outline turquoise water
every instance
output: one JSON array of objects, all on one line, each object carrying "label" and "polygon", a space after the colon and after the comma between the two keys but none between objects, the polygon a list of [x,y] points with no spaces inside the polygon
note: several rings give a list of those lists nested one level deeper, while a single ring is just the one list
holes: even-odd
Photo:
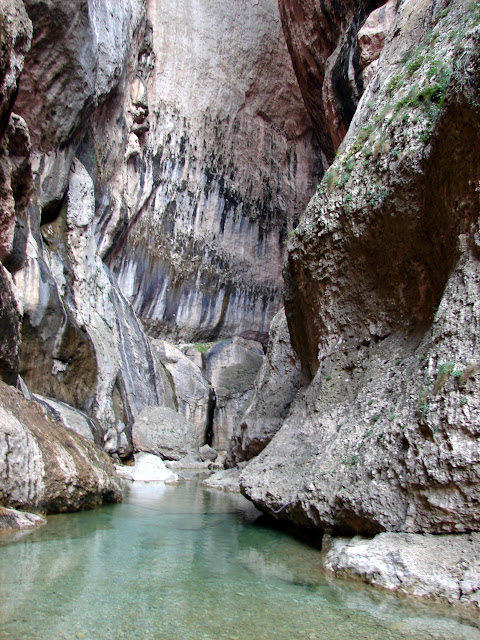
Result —
[{"label": "turquoise water", "polygon": [[329,578],[321,569],[319,552],[283,533],[255,523],[260,513],[242,497],[204,490],[195,482],[187,482],[175,487],[156,485],[131,486],[124,503],[92,511],[50,517],[47,525],[24,537],[0,537],[0,640],[273,640],[424,640],[480,640],[480,630],[470,623],[442,616],[436,608],[415,605],[376,590]]}]

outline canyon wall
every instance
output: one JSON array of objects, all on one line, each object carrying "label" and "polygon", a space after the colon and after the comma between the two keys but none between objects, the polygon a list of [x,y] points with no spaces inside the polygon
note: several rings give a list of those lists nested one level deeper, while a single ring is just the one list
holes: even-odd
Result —
[{"label": "canyon wall", "polygon": [[241,335],[266,342],[270,323],[282,300],[281,268],[285,257],[285,242],[323,172],[310,119],[303,103],[287,49],[275,0],[233,4],[192,2],[179,9],[178,3],[141,0],[106,1],[10,0],[2,12],[2,41],[9,45],[1,62],[2,100],[0,107],[3,182],[1,232],[2,280],[0,358],[2,379],[15,385],[18,373],[31,391],[77,408],[93,419],[108,451],[128,455],[131,450],[131,425],[144,406],[169,404],[171,391],[164,369],[153,353],[147,335],[199,341]]},{"label": "canyon wall", "polygon": [[285,303],[292,344],[301,360],[303,385],[281,427],[266,448],[242,472],[243,491],[263,509],[298,524],[335,532],[466,532],[479,530],[479,474],[478,429],[480,352],[477,339],[479,263],[478,258],[479,164],[479,6],[471,2],[432,3],[407,0],[399,5],[376,68],[335,159],[289,243]]},{"label": "canyon wall", "polygon": [[[176,340],[208,341],[239,335],[266,343],[269,323],[281,304],[282,288],[281,268],[285,257],[285,242],[324,171],[316,155],[312,128],[299,91],[285,42],[275,1],[224,3],[219,0],[206,4],[199,1],[179,6],[176,2],[150,2],[148,8],[149,32],[138,60],[137,75],[129,87],[128,101],[116,115],[109,112],[92,123],[84,153],[96,154],[97,166],[106,162],[106,176],[98,181],[99,218],[97,229],[100,251],[149,334]],[[113,153],[112,123],[127,119],[129,144],[109,173],[109,155]],[[107,140],[99,158],[97,139]]]}]

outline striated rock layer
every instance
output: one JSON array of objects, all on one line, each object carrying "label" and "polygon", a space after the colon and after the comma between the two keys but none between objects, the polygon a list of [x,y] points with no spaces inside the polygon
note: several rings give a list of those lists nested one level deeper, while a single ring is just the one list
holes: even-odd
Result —
[{"label": "striated rock layer", "polygon": [[0,78],[4,90],[0,107],[3,181],[0,244],[2,291],[0,306],[0,372],[3,380],[15,384],[19,373],[32,392],[75,407],[92,419],[108,451],[129,455],[132,424],[144,407],[169,404],[169,383],[154,356],[143,328],[151,334],[206,340],[239,334],[266,342],[270,321],[280,305],[285,241],[324,169],[318,159],[310,119],[303,105],[283,35],[276,0],[235,4],[194,2],[179,8],[178,3],[141,0],[111,1],[9,0],[5,9],[4,50]]},{"label": "striated rock layer", "polygon": [[480,118],[478,5],[468,2],[438,3],[432,12],[430,3],[408,1],[401,4],[372,79],[336,159],[311,202],[291,242],[286,273],[286,312],[293,345],[300,358],[305,388],[298,395],[283,426],[262,453],[247,466],[242,475],[243,490],[259,507],[284,519],[325,530],[373,533],[384,531],[445,533],[477,531],[480,527],[480,458],[477,444],[480,401],[477,378],[480,365],[478,338],[479,261],[478,244]]},{"label": "striated rock layer", "polygon": [[99,114],[86,141],[91,154],[98,136],[106,141],[107,173],[99,189],[101,219],[97,228],[102,252],[124,292],[151,335],[205,341],[238,335],[266,342],[270,322],[281,302],[284,243],[323,171],[315,156],[310,120],[304,108],[283,36],[276,1],[225,3],[219,0],[206,4],[198,0],[183,6],[176,2],[148,3],[150,26],[127,104],[116,113],[130,126],[127,152],[116,143],[112,130],[113,114]]},{"label": "striated rock layer", "polygon": [[35,510],[49,513],[78,510],[111,501],[118,501],[121,497],[121,489],[112,463],[107,455],[87,440],[48,418],[40,405],[27,401],[18,391],[0,382],[0,501],[3,505]]}]

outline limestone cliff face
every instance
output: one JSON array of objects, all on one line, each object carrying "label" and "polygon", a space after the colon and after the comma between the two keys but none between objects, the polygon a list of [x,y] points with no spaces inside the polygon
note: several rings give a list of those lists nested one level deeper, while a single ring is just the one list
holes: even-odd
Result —
[{"label": "limestone cliff face", "polygon": [[25,223],[26,207],[31,190],[31,173],[27,158],[30,148],[28,133],[18,118],[10,118],[12,105],[17,89],[18,78],[22,71],[25,55],[29,49],[32,32],[32,26],[22,2],[18,0],[11,0],[3,3],[0,19],[0,40],[2,45],[0,57],[0,280],[0,378],[9,383],[15,383],[19,367],[20,325],[20,315],[13,291],[11,275],[2,264],[8,263],[11,271],[18,267],[17,248],[20,243]]},{"label": "limestone cliff face", "polygon": [[9,47],[2,68],[4,88],[0,114],[5,152],[5,203],[0,236],[4,288],[0,308],[2,378],[15,383],[18,372],[33,392],[76,407],[93,419],[109,450],[126,455],[130,449],[130,430],[136,415],[146,406],[168,403],[168,383],[153,355],[144,328],[151,334],[202,340],[239,334],[266,342],[270,321],[281,302],[284,243],[323,171],[286,45],[275,0],[227,4],[194,2],[180,8],[177,3],[140,0],[104,1],[8,0],[3,34]]},{"label": "limestone cliff face", "polygon": [[477,381],[480,359],[477,336],[478,314],[479,110],[478,5],[467,2],[452,2],[447,6],[408,1],[401,4],[374,73],[336,159],[311,202],[288,248],[286,309],[293,345],[300,357],[305,384],[278,434],[243,473],[243,490],[261,507],[270,511],[285,507],[279,517],[326,529],[374,533],[385,530],[434,533],[479,530],[479,470],[477,413],[480,401]]},{"label": "limestone cliff face", "polygon": [[[130,82],[127,100],[115,119],[106,113],[93,123],[84,153],[95,152],[96,139],[106,140],[101,155],[112,158],[111,171],[99,182],[100,218],[97,229],[101,251],[124,292],[151,335],[205,341],[238,335],[266,342],[269,324],[281,301],[282,286],[281,269],[285,255],[284,243],[323,171],[315,155],[310,122],[299,91],[283,37],[276,0],[240,3],[196,1],[187,4],[150,2],[148,6],[149,28],[140,51],[135,78]],[[116,145],[114,127],[125,118],[129,146]]]},{"label": "limestone cliff face", "polygon": [[[23,115],[11,114],[5,137],[12,185],[14,221],[2,235],[3,244],[10,243],[3,260],[6,270],[4,280],[13,277],[12,295],[8,299],[8,287],[2,294],[2,320],[14,335],[21,317],[21,343],[6,333],[10,352],[5,352],[5,380],[14,383],[19,372],[31,390],[77,407],[93,418],[109,450],[128,455],[131,425],[135,416],[146,404],[162,404],[165,380],[155,365],[148,341],[137,319],[99,255],[95,235],[95,187],[92,178],[75,155],[90,117],[125,84],[132,50],[136,62],[138,43],[145,27],[145,4],[134,0],[119,7],[108,3],[78,2],[66,4],[53,0],[47,3],[33,2],[19,3],[15,10],[29,28],[22,51],[27,53],[33,25],[31,50],[26,54],[20,89],[13,108]],[[14,38],[10,66],[14,66],[17,42]]]}]

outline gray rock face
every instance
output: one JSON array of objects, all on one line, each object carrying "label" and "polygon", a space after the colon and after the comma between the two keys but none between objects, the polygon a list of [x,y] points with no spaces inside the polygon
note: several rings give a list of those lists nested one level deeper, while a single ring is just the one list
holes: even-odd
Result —
[{"label": "gray rock face", "polygon": [[[92,111],[94,107],[106,97],[118,83],[124,71],[134,32],[138,28],[144,9],[144,2],[140,0],[128,0],[119,4],[112,1],[76,0],[66,3],[61,0],[23,0],[33,26],[33,37],[31,49],[27,57],[20,91],[16,103],[18,111],[27,121],[37,148],[49,151],[72,141],[79,132],[80,125]],[[32,95],[42,95],[41,99],[31,100]]]},{"label": "gray rock face", "polygon": [[0,502],[4,505],[47,512],[71,511],[121,499],[121,490],[111,461],[100,449],[85,439],[49,419],[39,405],[25,400],[22,394],[0,382]]},{"label": "gray rock face", "polygon": [[[30,196],[31,182],[30,166],[28,162],[29,142],[28,134],[22,126],[19,118],[11,113],[19,76],[23,68],[24,57],[29,48],[32,32],[32,26],[21,0],[6,0],[2,4],[0,20],[0,214],[0,261],[9,271],[14,271],[22,259],[24,237],[22,232],[26,205]],[[19,367],[20,325],[20,314],[15,298],[11,278],[6,269],[0,263],[0,378],[11,385],[16,383]]]},{"label": "gray rock face", "polygon": [[25,56],[29,50],[32,34],[32,24],[28,17],[24,4],[21,0],[5,0],[2,4],[2,31],[1,35],[2,45],[2,53],[0,61],[0,136],[3,134],[9,118],[12,105],[12,97],[17,89],[17,81],[23,69]]},{"label": "gray rock face", "polygon": [[480,565],[479,561],[480,541],[480,534],[435,536],[431,535],[388,533],[382,533],[370,540],[357,536],[352,539],[334,538],[324,542],[325,568],[339,576],[357,579],[370,584],[411,595],[430,598],[451,603],[460,603],[476,609],[480,606]]},{"label": "gray rock face", "polygon": [[[103,188],[105,207],[101,224],[102,252],[125,294],[152,336],[165,336],[170,340],[208,341],[238,335],[266,342],[269,322],[281,304],[281,268],[284,257],[284,241],[315,186],[321,167],[314,154],[310,122],[302,103],[283,36],[276,1],[227,3],[217,0],[206,5],[199,0],[184,6],[170,0],[157,5],[150,3],[148,14],[152,27],[150,62],[152,66],[146,79],[141,58],[138,63],[143,82],[133,81],[122,112],[130,135],[124,164],[125,147],[115,143],[111,122],[100,119],[92,124],[91,140],[107,139],[106,155],[111,159],[111,177]],[[138,99],[149,106],[148,126],[137,136]]]},{"label": "gray rock face", "polygon": [[244,412],[235,423],[227,458],[227,466],[234,466],[259,454],[265,447],[282,425],[288,410],[298,390],[300,375],[300,363],[290,344],[290,338],[283,308],[275,317],[271,324],[269,345],[266,356],[256,378],[252,395]]},{"label": "gray rock face", "polygon": [[218,450],[226,450],[229,446],[234,430],[234,425],[243,413],[245,406],[251,395],[256,376],[263,362],[263,350],[261,344],[235,337],[231,340],[223,341],[213,346],[205,355],[205,375],[210,382],[215,391],[216,397],[212,428],[213,434],[212,446]]},{"label": "gray rock face", "polygon": [[[377,67],[339,153],[291,241],[287,269],[286,311],[293,345],[299,355],[306,387],[297,397],[284,424],[267,447],[242,471],[242,489],[258,506],[270,512],[282,509],[278,517],[328,530],[376,533],[384,531],[446,533],[479,530],[480,460],[476,444],[478,429],[475,417],[480,403],[476,382],[480,357],[476,336],[479,284],[477,247],[478,171],[473,165],[479,149],[478,92],[471,86],[478,74],[478,29],[465,5],[458,3],[446,14],[437,10],[428,24],[430,5],[408,2],[401,5]],[[435,44],[423,58],[422,49],[431,38]],[[452,30],[459,35],[455,45],[446,34]],[[409,56],[417,43],[421,47],[410,60]]]},{"label": "gray rock face", "polygon": [[165,407],[149,406],[141,411],[132,428],[132,440],[136,451],[148,452],[168,460],[179,460],[188,455],[198,458],[198,439],[196,426],[189,422],[178,413]]},{"label": "gray rock face", "polygon": [[[19,371],[32,391],[70,405],[88,414],[102,431],[108,451],[128,452],[131,424],[143,406],[169,404],[169,384],[156,364],[129,300],[151,333],[201,337],[240,334],[266,339],[269,323],[279,304],[285,237],[305,204],[321,169],[314,155],[309,118],[301,102],[282,32],[275,0],[239,6],[216,2],[201,10],[180,9],[170,1],[157,8],[140,0],[129,0],[120,7],[111,2],[28,0],[24,3],[33,26],[33,37],[15,107],[21,116],[12,121],[4,175],[14,177],[5,199],[9,204],[5,235],[5,265],[15,276],[16,305],[22,317],[22,347],[19,361],[6,376],[13,381]],[[15,8],[19,37],[13,34],[10,61],[19,74],[22,56],[28,52],[32,30],[22,4],[9,2]],[[204,432],[204,397],[186,413]],[[18,341],[12,333],[8,341],[18,357]],[[219,22],[232,24],[231,30],[217,29]],[[114,280],[102,262],[111,265]],[[194,57],[184,43],[195,48]],[[30,199],[29,215],[23,210]],[[117,277],[124,294],[116,288]]]},{"label": "gray rock face", "polygon": [[65,428],[69,429],[80,435],[86,439],[96,443],[97,445],[101,445],[103,441],[101,434],[92,420],[89,419],[87,415],[75,409],[64,403],[47,398],[34,393],[34,398],[42,404],[53,419],[61,422]]},{"label": "gray rock face", "polygon": [[183,415],[186,420],[196,425],[197,429],[199,447],[205,444],[210,410],[212,391],[200,368],[186,356],[176,347],[164,341],[154,340],[153,345],[154,353],[165,367],[172,377],[175,397],[179,412]]},{"label": "gray rock face", "polygon": [[0,378],[5,382],[11,384],[15,384],[18,376],[19,366],[20,326],[20,316],[16,301],[12,289],[12,280],[6,269],[0,265],[0,374]]},{"label": "gray rock face", "polygon": [[127,454],[132,420],[144,406],[161,403],[169,387],[165,374],[156,364],[148,341],[138,320],[98,255],[93,226],[95,211],[93,182],[82,164],[75,159],[70,173],[69,194],[61,216],[53,222],[42,227],[42,234],[48,250],[32,235],[29,244],[29,254],[26,264],[15,276],[23,313],[23,339],[20,371],[30,389],[81,409],[96,421],[97,427],[103,434],[109,433],[108,450]]}]

